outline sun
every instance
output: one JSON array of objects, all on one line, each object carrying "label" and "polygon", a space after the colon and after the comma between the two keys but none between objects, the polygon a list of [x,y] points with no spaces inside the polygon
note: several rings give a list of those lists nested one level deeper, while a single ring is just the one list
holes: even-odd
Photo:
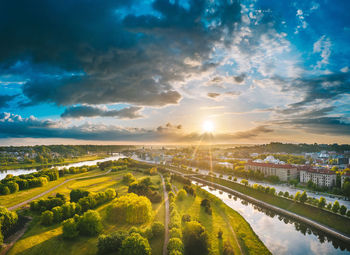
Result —
[{"label": "sun", "polygon": [[210,133],[212,133],[214,130],[214,125],[212,121],[207,120],[203,122],[202,127],[203,132]]}]

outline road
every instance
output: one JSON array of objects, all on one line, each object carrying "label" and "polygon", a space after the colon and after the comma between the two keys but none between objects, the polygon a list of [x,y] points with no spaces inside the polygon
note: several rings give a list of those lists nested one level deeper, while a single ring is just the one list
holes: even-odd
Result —
[{"label": "road", "polygon": [[165,226],[164,240],[163,251],[163,255],[167,255],[168,254],[167,250],[167,246],[169,239],[169,231],[168,227],[169,217],[169,205],[168,196],[165,185],[164,178],[162,175],[163,174],[160,174],[161,180],[162,178],[162,183],[164,195],[165,209],[165,221],[164,228]]},{"label": "road", "polygon": [[14,210],[20,208],[20,207],[25,205],[36,199],[37,199],[51,192],[61,186],[73,180],[77,180],[89,178],[96,177],[100,176],[105,175],[111,172],[111,170],[107,170],[109,171],[103,173],[91,176],[80,177],[68,179],[61,183],[39,194],[31,198],[13,206],[9,207],[8,210]]}]

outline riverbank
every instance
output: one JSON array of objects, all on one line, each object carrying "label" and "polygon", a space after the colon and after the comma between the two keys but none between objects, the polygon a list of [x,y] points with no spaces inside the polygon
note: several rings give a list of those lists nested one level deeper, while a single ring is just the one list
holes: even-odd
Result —
[{"label": "riverbank", "polygon": [[108,157],[108,155],[104,154],[102,155],[86,155],[75,158],[69,159],[65,159],[65,161],[61,162],[46,164],[37,163],[29,164],[12,164],[5,166],[0,166],[0,171],[12,170],[21,169],[41,168],[49,168],[55,166],[61,166],[69,164],[77,163],[85,161],[90,161],[102,159]]}]

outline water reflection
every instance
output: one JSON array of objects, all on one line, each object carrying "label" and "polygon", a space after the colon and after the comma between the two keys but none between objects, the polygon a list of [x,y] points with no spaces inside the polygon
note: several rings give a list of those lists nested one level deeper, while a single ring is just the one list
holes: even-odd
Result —
[{"label": "water reflection", "polygon": [[329,254],[349,254],[350,249],[350,245],[332,237],[321,231],[283,215],[278,214],[273,211],[256,205],[222,191],[204,186],[202,188],[206,190],[221,199],[226,204],[241,214],[251,226],[255,232],[273,254]]},{"label": "water reflection", "polygon": [[[103,162],[111,160],[117,160],[120,158],[126,157],[122,154],[118,154],[118,155],[113,156],[102,159],[94,160],[90,161],[86,161],[58,166],[53,166],[59,169],[73,167],[90,166],[95,165],[99,162]],[[4,170],[0,170],[0,180],[4,179],[8,174],[11,174],[15,176],[32,173],[47,167],[45,166],[38,166],[40,167],[29,169],[24,169]]]}]

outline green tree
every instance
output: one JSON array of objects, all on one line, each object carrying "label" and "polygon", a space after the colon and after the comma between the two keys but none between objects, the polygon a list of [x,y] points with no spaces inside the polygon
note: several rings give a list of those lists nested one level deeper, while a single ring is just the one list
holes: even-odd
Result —
[{"label": "green tree", "polygon": [[133,233],[123,240],[121,250],[121,254],[124,255],[151,255],[151,249],[147,239],[143,237],[138,233]]},{"label": "green tree", "polygon": [[301,203],[305,203],[307,200],[307,195],[305,190],[301,195],[299,199],[299,200]]},{"label": "green tree", "polygon": [[98,239],[98,246],[97,244],[98,250],[98,254],[109,254],[113,252],[116,254],[120,254],[120,250],[122,246],[122,242],[124,241],[127,236],[126,232],[121,231],[117,231],[109,235],[100,235]]},{"label": "green tree", "polygon": [[194,221],[189,221],[191,222],[186,222],[183,231],[183,239],[185,250],[185,254],[202,254],[204,255],[209,253],[209,239],[208,234],[203,226],[198,222]]},{"label": "green tree", "polygon": [[183,253],[184,247],[183,243],[180,238],[170,238],[168,242],[167,249],[169,254],[174,251],[178,251],[182,253],[181,254]]},{"label": "green tree", "polygon": [[326,204],[326,199],[324,197],[320,197],[320,198],[318,202],[318,207],[320,208],[324,208]]},{"label": "green tree", "polygon": [[153,237],[159,237],[163,235],[165,230],[164,225],[163,223],[157,221],[153,223],[151,227],[152,231]]},{"label": "green tree", "polygon": [[124,175],[123,178],[123,182],[128,185],[135,181],[136,181],[136,179],[133,175],[132,173],[128,173]]},{"label": "green tree", "polygon": [[223,249],[223,253],[221,254],[226,255],[234,255],[234,251],[232,246],[231,243],[227,242],[225,242],[224,245]]},{"label": "green tree", "polygon": [[333,205],[332,207],[332,211],[335,213],[337,213],[339,211],[340,207],[339,202],[336,200]]},{"label": "green tree", "polygon": [[43,212],[41,216],[41,224],[48,226],[53,224],[54,215],[52,211],[47,210]]},{"label": "green tree", "polygon": [[186,198],[187,194],[187,193],[184,189],[180,189],[177,194],[177,200],[182,201]]},{"label": "green tree", "polygon": [[346,206],[342,205],[341,204],[339,211],[341,215],[345,215],[347,210]]},{"label": "green tree", "polygon": [[72,218],[65,220],[63,223],[63,229],[62,227],[63,232],[62,234],[65,239],[71,239],[76,237],[79,235],[78,224],[75,220],[74,218]]},{"label": "green tree", "polygon": [[98,212],[91,210],[89,210],[83,214],[80,218],[78,224],[79,233],[83,235],[92,236],[96,235],[101,232],[102,228],[102,225],[101,218]]},{"label": "green tree", "polygon": [[87,196],[91,193],[88,191],[87,191],[80,189],[73,189],[72,191],[71,189],[70,196],[70,202],[78,202],[80,198],[82,198]]},{"label": "green tree", "polygon": [[11,193],[13,193],[18,192],[19,188],[19,185],[15,182],[11,181],[7,183],[8,188],[9,188]]},{"label": "green tree", "polygon": [[295,194],[294,199],[295,201],[299,201],[300,199],[301,193],[299,191]]}]

